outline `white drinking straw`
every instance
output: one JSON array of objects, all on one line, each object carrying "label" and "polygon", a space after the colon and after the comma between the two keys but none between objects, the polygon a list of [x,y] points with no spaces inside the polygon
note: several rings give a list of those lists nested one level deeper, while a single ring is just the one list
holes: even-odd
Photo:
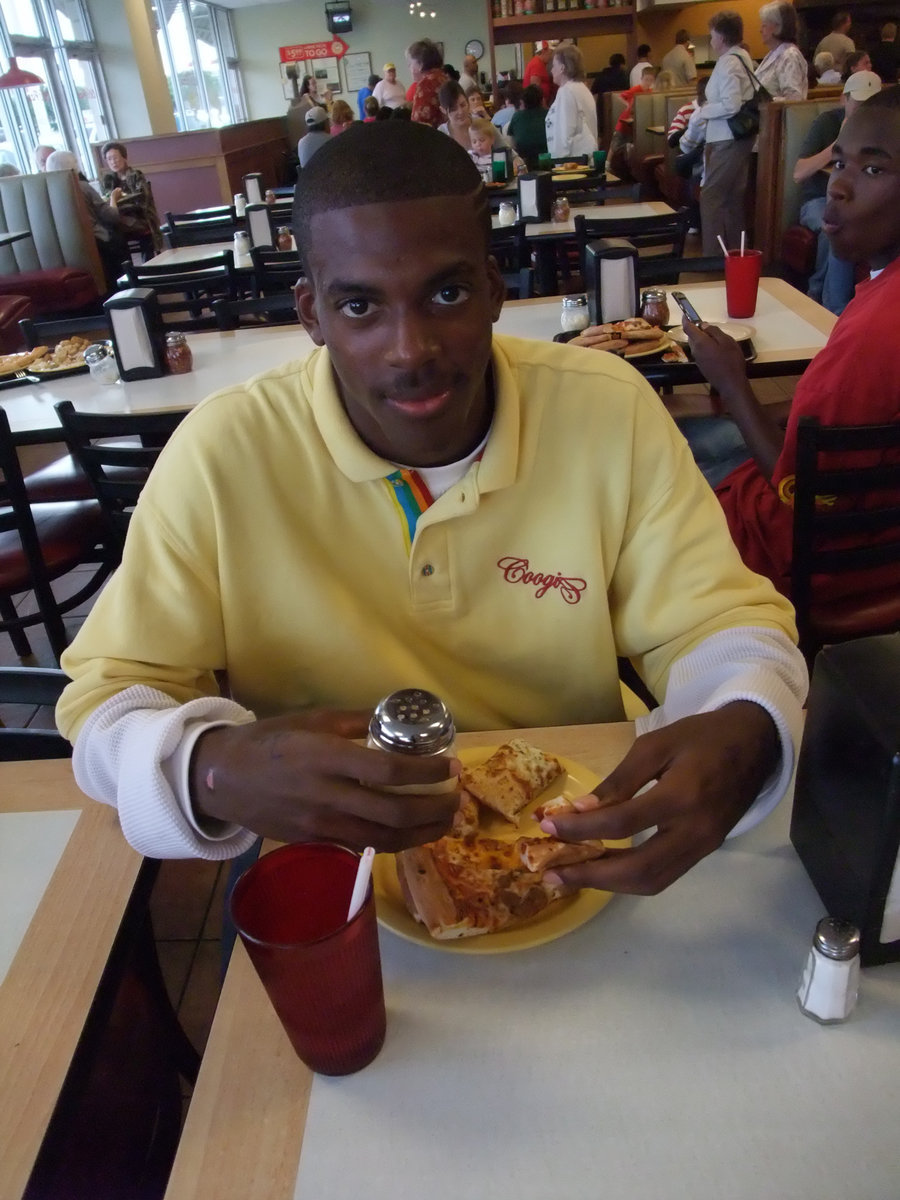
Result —
[{"label": "white drinking straw", "polygon": [[741,234],[740,255],[743,256],[745,255],[745,232],[746,231],[742,230]]},{"label": "white drinking straw", "polygon": [[727,257],[728,255],[728,251],[722,238],[721,235],[717,235],[717,239],[721,247],[724,256]]},{"label": "white drinking straw", "polygon": [[366,847],[361,855],[348,910],[347,921],[352,920],[362,906],[368,887],[375,851],[373,847]]}]

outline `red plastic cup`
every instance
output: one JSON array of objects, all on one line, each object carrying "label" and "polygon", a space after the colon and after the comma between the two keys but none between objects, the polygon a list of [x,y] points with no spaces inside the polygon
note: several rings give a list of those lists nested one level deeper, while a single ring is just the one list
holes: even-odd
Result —
[{"label": "red plastic cup", "polygon": [[743,255],[737,250],[730,250],[724,260],[727,312],[731,319],[748,318],[754,316],[756,310],[758,287],[761,274],[761,265],[762,253],[758,250],[746,250]]},{"label": "red plastic cup", "polygon": [[362,908],[349,923],[346,917],[360,857],[333,843],[312,843],[284,846],[259,859],[237,882],[229,902],[236,928],[296,1053],[313,1071],[326,1075],[348,1075],[368,1065],[378,1054],[385,1039],[386,1019],[373,889],[371,883]]}]

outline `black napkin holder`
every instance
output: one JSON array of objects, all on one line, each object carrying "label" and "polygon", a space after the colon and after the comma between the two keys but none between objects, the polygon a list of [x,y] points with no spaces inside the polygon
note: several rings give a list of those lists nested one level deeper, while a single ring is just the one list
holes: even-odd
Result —
[{"label": "black napkin holder", "polygon": [[861,930],[861,961],[864,966],[900,960],[900,643],[900,633],[831,645],[818,654],[813,671],[806,721],[798,763],[790,838],[829,915],[853,922]]},{"label": "black napkin holder", "polygon": [[590,323],[595,325],[636,317],[640,306],[637,267],[638,251],[629,240],[618,238],[605,238],[589,243],[586,248],[584,267],[584,283],[588,301]]},{"label": "black napkin holder", "polygon": [[243,178],[243,193],[245,196],[248,204],[258,204],[264,202],[262,179],[263,178],[261,173],[256,172],[247,174]]},{"label": "black napkin holder", "polygon": [[552,173],[544,171],[523,173],[517,178],[519,220],[528,223],[542,223],[551,221],[553,201]]},{"label": "black napkin holder", "polygon": [[108,315],[114,348],[120,375],[124,382],[159,377],[165,373],[165,329],[156,294],[152,288],[140,287],[117,292],[103,303]]},{"label": "black napkin holder", "polygon": [[274,243],[269,205],[262,203],[247,203],[245,211],[245,227],[248,233],[251,247],[272,247]]}]

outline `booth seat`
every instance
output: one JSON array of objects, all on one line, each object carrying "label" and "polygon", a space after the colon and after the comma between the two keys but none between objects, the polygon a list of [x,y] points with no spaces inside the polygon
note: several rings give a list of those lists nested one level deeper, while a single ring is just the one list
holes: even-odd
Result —
[{"label": "booth seat", "polygon": [[806,101],[787,101],[762,105],[756,188],[756,246],[763,251],[764,265],[783,267],[794,282],[801,282],[811,273],[815,260],[816,235],[799,224],[801,189],[793,180],[793,171],[810,128],[818,115],[840,105],[840,88],[818,87]]},{"label": "booth seat", "polygon": [[89,211],[73,171],[63,171],[0,178],[0,229],[7,231],[28,230],[32,235],[0,249],[0,296],[20,295],[29,298],[36,315],[81,311],[99,304],[105,292],[103,266],[94,239]]},{"label": "booth seat", "polygon": [[19,320],[34,316],[34,307],[29,297],[21,295],[0,293],[0,353],[6,354],[19,350],[25,344],[18,324]]}]

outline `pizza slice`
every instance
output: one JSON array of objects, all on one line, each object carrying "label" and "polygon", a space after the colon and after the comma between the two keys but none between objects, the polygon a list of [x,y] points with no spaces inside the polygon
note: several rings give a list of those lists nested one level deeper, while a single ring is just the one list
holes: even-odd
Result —
[{"label": "pizza slice", "polygon": [[537,915],[566,893],[543,879],[543,872],[553,866],[569,865],[599,857],[605,851],[602,843],[570,844],[546,837],[525,837],[509,841],[471,835],[463,838],[447,837],[431,844],[404,851],[396,856],[399,883],[409,912],[439,941],[499,932]]},{"label": "pizza slice", "polygon": [[495,811],[513,824],[517,824],[517,814],[565,771],[556,757],[545,753],[519,738],[514,738],[497,749],[485,763],[463,771],[460,777],[460,786],[484,805]]}]

